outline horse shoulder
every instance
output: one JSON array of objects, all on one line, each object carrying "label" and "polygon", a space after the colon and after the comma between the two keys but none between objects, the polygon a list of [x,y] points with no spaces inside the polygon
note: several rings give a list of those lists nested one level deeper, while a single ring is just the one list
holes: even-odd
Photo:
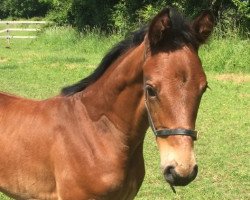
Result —
[{"label": "horse shoulder", "polygon": [[[81,196],[88,196],[88,198],[93,198],[92,194],[99,196],[105,194],[105,196],[109,196],[111,194],[120,194],[126,187],[134,190],[137,192],[144,176],[144,165],[141,151],[131,160],[128,156],[129,148],[123,143],[124,137],[114,124],[111,123],[106,116],[101,116],[98,120],[94,121],[89,117],[84,105],[81,106],[74,103],[74,107],[70,102],[70,110],[67,111],[72,114],[63,114],[68,116],[63,124],[63,127],[57,129],[57,136],[56,143],[53,148],[53,160],[55,167],[55,177],[60,195],[65,198],[76,199]],[[65,124],[67,120],[71,120],[73,126]],[[74,113],[73,109],[78,109],[78,111]],[[139,169],[137,170],[138,165],[139,165]]]}]

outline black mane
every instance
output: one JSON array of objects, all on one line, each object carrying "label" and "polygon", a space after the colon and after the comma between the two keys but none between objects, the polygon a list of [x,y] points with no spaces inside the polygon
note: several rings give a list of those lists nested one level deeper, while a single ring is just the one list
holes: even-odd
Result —
[{"label": "black mane", "polygon": [[[143,41],[145,36],[148,30],[148,26],[146,26],[133,33],[128,37],[124,40],[120,42],[111,49],[102,60],[98,67],[94,71],[93,73],[88,76],[77,83],[66,87],[61,90],[61,95],[65,96],[69,96],[74,94],[83,90],[90,85],[100,78],[116,59],[126,52],[131,48],[140,45]],[[197,46],[197,40],[194,33],[190,28],[190,24],[177,10],[170,8],[170,16],[173,30],[169,41],[176,47],[177,46],[183,45],[183,43],[187,44],[191,44],[195,49]]]},{"label": "black mane", "polygon": [[71,95],[84,90],[86,87],[93,83],[100,78],[112,63],[119,57],[129,49],[138,45],[142,43],[144,39],[144,37],[147,31],[147,27],[143,27],[143,28],[137,31],[132,33],[131,36],[128,37],[124,40],[115,45],[106,55],[102,60],[98,67],[95,69],[93,73],[88,76],[77,83],[70,86],[68,86],[62,89],[61,94],[65,96]]}]

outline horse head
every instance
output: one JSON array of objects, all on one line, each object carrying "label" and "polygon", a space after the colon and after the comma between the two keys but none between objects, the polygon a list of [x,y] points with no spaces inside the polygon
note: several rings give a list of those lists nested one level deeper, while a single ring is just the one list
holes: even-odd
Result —
[{"label": "horse head", "polygon": [[205,11],[192,22],[190,23],[186,21],[173,9],[165,8],[159,14],[155,16],[150,25],[144,40],[145,44],[145,61],[143,67],[143,72],[146,107],[150,125],[156,135],[156,139],[161,157],[161,167],[166,181],[172,185],[186,185],[190,182],[195,179],[198,171],[193,149],[196,138],[195,123],[200,102],[202,95],[208,86],[205,74],[202,68],[202,65],[198,55],[198,47],[205,42],[211,33],[214,25],[214,18],[210,11]]}]

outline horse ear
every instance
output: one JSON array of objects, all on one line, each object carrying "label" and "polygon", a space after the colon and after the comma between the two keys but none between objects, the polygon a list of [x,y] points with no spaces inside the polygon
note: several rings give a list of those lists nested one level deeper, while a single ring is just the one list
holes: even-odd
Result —
[{"label": "horse ear", "polygon": [[215,19],[213,13],[209,10],[204,10],[199,16],[195,18],[192,24],[192,27],[195,32],[196,36],[198,40],[201,44],[205,42],[211,34],[213,30],[215,22]]},{"label": "horse ear", "polygon": [[148,34],[148,39],[150,43],[151,46],[155,46],[157,44],[163,39],[165,35],[171,28],[171,24],[170,15],[169,17],[170,10],[169,8],[165,8],[154,17],[149,27]]}]

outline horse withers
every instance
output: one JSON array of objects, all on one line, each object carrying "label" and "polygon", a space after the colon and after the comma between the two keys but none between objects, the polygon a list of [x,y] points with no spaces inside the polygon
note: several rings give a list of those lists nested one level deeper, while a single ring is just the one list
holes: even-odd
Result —
[{"label": "horse withers", "polygon": [[172,186],[180,186],[187,185],[196,177],[198,170],[193,150],[194,140],[196,140],[195,123],[199,105],[201,98],[207,87],[207,81],[198,54],[198,47],[207,40],[214,26],[214,18],[209,11],[202,12],[193,22],[189,22],[174,9],[165,8],[153,18],[150,24],[119,43],[105,56],[96,70],[90,75],[79,82],[63,89],[61,95],[42,101],[30,100],[6,94],[0,92],[0,191],[16,199],[65,200],[85,200],[90,199],[113,200],[127,200],[134,199],[142,183],[144,176],[143,141],[147,130],[150,125],[156,136],[156,141],[159,148],[161,160],[161,168],[166,181]]}]

